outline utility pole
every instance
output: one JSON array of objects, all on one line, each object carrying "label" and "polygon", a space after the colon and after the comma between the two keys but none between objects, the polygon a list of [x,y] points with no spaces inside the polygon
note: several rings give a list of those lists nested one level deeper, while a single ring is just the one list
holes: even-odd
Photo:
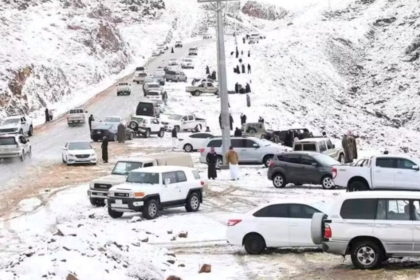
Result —
[{"label": "utility pole", "polygon": [[231,146],[230,132],[231,134],[230,127],[229,100],[228,99],[227,84],[226,61],[225,57],[224,34],[223,8],[222,2],[239,1],[237,0],[196,0],[200,3],[212,3],[216,2],[217,28],[217,61],[218,59],[217,67],[218,87],[218,91],[221,103],[221,113],[222,135],[223,165],[226,166],[226,160],[224,156],[228,151],[230,144]]}]

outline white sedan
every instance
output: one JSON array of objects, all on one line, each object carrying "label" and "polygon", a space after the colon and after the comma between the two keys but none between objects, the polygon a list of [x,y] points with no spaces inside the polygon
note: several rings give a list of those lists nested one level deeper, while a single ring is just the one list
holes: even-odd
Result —
[{"label": "white sedan", "polygon": [[198,150],[203,147],[202,146],[205,140],[209,138],[213,138],[214,136],[213,134],[205,132],[204,133],[200,132],[201,133],[195,133],[188,135],[183,138],[178,139],[178,144],[179,148],[184,149],[185,152],[191,152],[197,150]]},{"label": "white sedan", "polygon": [[96,153],[93,148],[89,142],[67,142],[63,149],[62,156],[62,161],[68,165],[73,164],[95,164],[96,166],[97,161],[97,157]]},{"label": "white sedan", "polygon": [[313,214],[319,212],[328,214],[328,207],[324,202],[308,203],[287,201],[287,202],[270,203],[252,210],[229,220],[227,230],[227,242],[232,245],[240,246],[244,246],[247,253],[252,254],[261,254],[266,248],[293,247],[319,247],[312,242],[311,233],[311,223]]}]

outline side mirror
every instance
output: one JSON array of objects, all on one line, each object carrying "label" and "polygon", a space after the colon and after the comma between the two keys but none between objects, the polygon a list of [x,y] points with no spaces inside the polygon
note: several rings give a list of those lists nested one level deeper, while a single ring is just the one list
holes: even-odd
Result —
[{"label": "side mirror", "polygon": [[167,177],[164,181],[165,186],[168,186],[170,183],[170,179],[168,178]]},{"label": "side mirror", "polygon": [[254,143],[253,146],[253,147],[257,149],[258,147],[259,149],[259,145]]},{"label": "side mirror", "polygon": [[419,166],[412,166],[412,169],[418,171],[420,170]]}]

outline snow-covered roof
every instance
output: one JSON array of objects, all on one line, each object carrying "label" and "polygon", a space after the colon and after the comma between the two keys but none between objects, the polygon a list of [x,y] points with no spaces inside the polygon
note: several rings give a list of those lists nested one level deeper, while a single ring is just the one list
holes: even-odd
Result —
[{"label": "snow-covered roof", "polygon": [[196,170],[193,168],[181,166],[154,166],[152,167],[148,167],[144,169],[138,169],[131,171],[134,172],[138,172],[157,173],[174,171],[187,171]]}]

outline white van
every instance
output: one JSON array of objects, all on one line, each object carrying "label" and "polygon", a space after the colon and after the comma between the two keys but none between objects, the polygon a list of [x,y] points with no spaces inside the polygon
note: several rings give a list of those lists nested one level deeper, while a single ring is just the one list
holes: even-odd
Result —
[{"label": "white van", "polygon": [[125,182],[127,178],[128,173],[134,169],[151,167],[156,166],[172,166],[174,165],[188,167],[194,167],[192,159],[189,154],[173,153],[164,153],[160,154],[153,154],[142,157],[120,159],[116,164],[111,174],[94,180],[90,183],[90,187],[88,191],[88,194],[91,204],[95,206],[105,206],[105,199],[107,198],[109,189],[114,186]]}]

